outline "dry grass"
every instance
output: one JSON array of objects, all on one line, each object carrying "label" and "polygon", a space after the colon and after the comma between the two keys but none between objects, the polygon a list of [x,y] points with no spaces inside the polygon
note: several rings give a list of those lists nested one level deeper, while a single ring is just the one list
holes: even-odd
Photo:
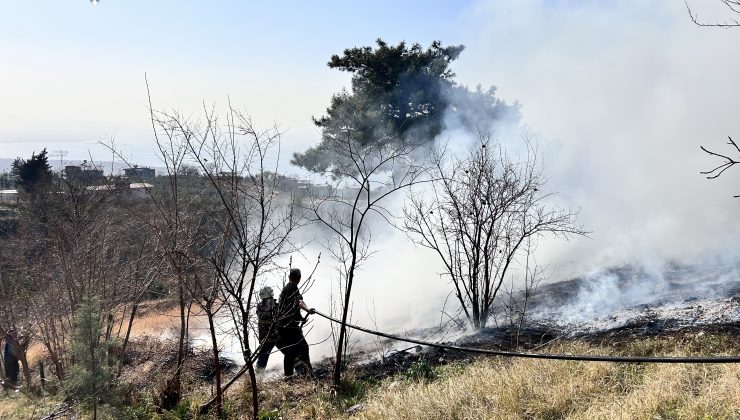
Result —
[{"label": "dry grass", "polygon": [[[259,389],[260,410],[264,419],[311,419],[316,420],[341,418],[348,408],[362,401],[377,384],[355,380],[350,372],[344,380],[343,386],[338,393],[333,393],[329,382],[298,378],[288,382],[281,379],[258,379]],[[251,410],[251,390],[248,379],[244,378],[232,387],[227,396],[232,406],[232,414],[229,418],[247,419]]]},{"label": "dry grass", "polygon": [[20,393],[0,391],[0,420],[11,419],[35,419],[40,418],[49,413],[53,412],[57,407],[61,399],[49,397],[32,399]]},{"label": "dry grass", "polygon": [[[439,379],[430,383],[418,382],[391,386],[391,381],[379,387],[366,401],[366,409],[354,417],[364,419],[491,419],[536,418],[609,419],[740,418],[740,365],[644,365],[533,360],[482,359],[466,366],[449,366],[441,370]],[[571,353],[628,353],[654,354],[655,349],[663,350],[662,354],[683,355],[702,353],[708,348],[720,347],[723,339],[710,336],[700,336],[680,342],[669,339],[643,340],[618,351],[577,343],[554,346],[547,351]],[[737,346],[725,346],[725,354],[737,353]]]},{"label": "dry grass", "polygon": [[[369,382],[352,379],[352,372],[347,372],[345,385],[336,396],[331,394],[328,381],[299,380],[288,382],[277,380],[261,380],[259,397],[263,418],[302,419],[356,418],[361,419],[649,419],[740,419],[740,365],[674,365],[602,363],[493,358],[482,358],[466,364],[461,363],[435,368],[436,374],[430,381],[419,381],[403,374],[378,382]],[[579,354],[685,355],[740,354],[740,336],[697,334],[664,338],[636,339],[625,344],[600,346],[578,342],[558,344],[541,351]],[[54,400],[31,400],[17,394],[0,397],[0,418],[26,418],[51,409]],[[226,411],[230,418],[248,418],[252,406],[247,378],[243,378],[227,392]],[[194,383],[187,387],[184,413],[195,419],[211,419],[214,415],[194,416],[199,404],[207,399],[211,391],[210,384]],[[166,419],[180,417],[175,413],[156,414],[150,407],[145,417]],[[353,415],[347,414],[347,409],[360,402],[364,408]],[[40,401],[47,406],[40,410]]]},{"label": "dry grass", "polygon": [[[179,328],[179,307],[176,306],[176,302],[171,300],[148,301],[140,305],[137,315],[132,326],[131,338],[153,337],[164,337],[173,336]],[[34,367],[47,356],[46,348],[39,341],[33,341],[27,351],[28,364]],[[207,321],[205,316],[199,308],[193,306],[189,323],[191,334],[201,332],[207,329]],[[130,307],[122,305],[115,318],[115,333],[120,325],[122,329],[126,329]],[[121,315],[125,316],[121,324]]]},{"label": "dry grass", "polygon": [[[141,304],[133,324],[131,333],[132,337],[155,336],[164,336],[171,332],[179,329],[180,318],[179,308],[176,304],[176,301],[168,300],[152,301]],[[191,331],[198,331],[207,328],[207,321],[200,308],[194,305],[191,310],[190,319],[189,323]],[[125,307],[124,323],[128,321],[130,307]],[[116,316],[116,326],[120,323],[121,313]]]}]

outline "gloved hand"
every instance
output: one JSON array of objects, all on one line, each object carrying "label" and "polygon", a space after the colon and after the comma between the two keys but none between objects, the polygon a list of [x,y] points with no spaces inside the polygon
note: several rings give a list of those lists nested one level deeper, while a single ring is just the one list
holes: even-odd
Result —
[{"label": "gloved hand", "polygon": [[316,312],[317,311],[313,308],[310,308],[308,312],[310,314],[315,314]]}]

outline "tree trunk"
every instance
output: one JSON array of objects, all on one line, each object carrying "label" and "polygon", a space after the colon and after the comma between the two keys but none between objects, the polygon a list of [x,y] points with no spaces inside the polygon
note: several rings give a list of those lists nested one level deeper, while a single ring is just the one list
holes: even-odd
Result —
[{"label": "tree trunk", "polygon": [[349,303],[354,276],[354,272],[356,264],[356,253],[353,253],[352,262],[349,273],[347,285],[347,289],[345,293],[342,312],[342,322],[340,326],[340,331],[337,345],[337,349],[335,359],[335,364],[333,374],[333,387],[338,391],[341,380],[341,375],[342,363],[344,352],[344,344],[346,333],[346,325],[349,308]]},{"label": "tree trunk", "polygon": [[17,341],[13,340],[11,343],[11,350],[16,356],[18,360],[22,366],[24,378],[26,383],[26,387],[29,392],[33,392],[34,388],[32,383],[32,379],[29,366],[28,364],[25,350],[22,347]]},{"label": "tree trunk", "polygon": [[179,290],[180,324],[180,330],[178,346],[177,360],[176,369],[171,379],[167,383],[166,389],[168,395],[171,400],[167,402],[173,407],[180,401],[181,395],[181,370],[185,355],[185,338],[188,328],[186,324],[185,309],[186,307],[182,279],[180,279]]},{"label": "tree trunk", "polygon": [[[60,381],[64,379],[64,368],[56,353],[57,352],[49,351],[49,355],[55,368],[55,374]],[[49,347],[46,348],[49,349]]]},{"label": "tree trunk", "polygon": [[180,366],[182,365],[184,357],[184,351],[185,337],[187,333],[187,329],[185,315],[185,301],[183,287],[181,283],[179,286],[179,297],[180,319],[180,330],[178,346],[177,363],[177,374],[179,375]]},{"label": "tree trunk", "polygon": [[97,408],[98,404],[97,389],[97,374],[95,352],[95,348],[92,343],[90,346],[90,353],[92,365],[92,374],[93,378],[92,391],[91,395],[93,399],[93,420],[97,420]]},{"label": "tree trunk", "polygon": [[213,319],[214,315],[209,307],[206,311],[208,319],[212,342],[215,374],[215,380],[216,414],[218,418],[223,418],[223,393],[221,387],[221,369],[219,357],[218,343]]},{"label": "tree trunk", "polygon": [[477,296],[474,294],[472,301],[473,324],[475,329],[478,330],[481,328],[481,323],[480,308],[477,300]]},{"label": "tree trunk", "polygon": [[118,379],[121,376],[124,362],[124,356],[129,339],[133,323],[138,307],[138,302],[133,304],[131,312],[124,340],[123,341],[120,352],[120,358],[117,375],[116,376]]},{"label": "tree trunk", "polygon": [[257,420],[259,415],[259,401],[258,390],[255,372],[253,362],[254,361],[250,360],[247,366],[251,384],[252,398],[253,420]]},{"label": "tree trunk", "polygon": [[45,388],[46,379],[44,366],[43,362],[39,362],[39,373],[41,389],[44,390]]}]

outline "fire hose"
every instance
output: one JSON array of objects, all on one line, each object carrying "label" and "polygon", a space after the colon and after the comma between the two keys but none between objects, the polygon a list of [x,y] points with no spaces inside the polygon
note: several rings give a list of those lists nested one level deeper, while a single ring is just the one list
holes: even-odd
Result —
[{"label": "fire hose", "polygon": [[332,322],[363,332],[392,340],[449,350],[497,356],[540,359],[580,361],[629,363],[680,363],[687,364],[710,363],[714,364],[723,363],[740,363],[740,356],[697,356],[675,357],[655,356],[657,357],[639,356],[585,355],[519,352],[467,347],[437,343],[385,333],[338,320],[328,315],[315,310],[316,314]]}]

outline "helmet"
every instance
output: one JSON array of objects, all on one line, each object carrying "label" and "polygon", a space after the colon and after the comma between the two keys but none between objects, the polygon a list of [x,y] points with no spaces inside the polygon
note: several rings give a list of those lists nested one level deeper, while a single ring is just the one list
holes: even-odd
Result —
[{"label": "helmet", "polygon": [[259,292],[259,298],[261,299],[272,298],[273,296],[273,291],[271,287],[263,287]]}]

